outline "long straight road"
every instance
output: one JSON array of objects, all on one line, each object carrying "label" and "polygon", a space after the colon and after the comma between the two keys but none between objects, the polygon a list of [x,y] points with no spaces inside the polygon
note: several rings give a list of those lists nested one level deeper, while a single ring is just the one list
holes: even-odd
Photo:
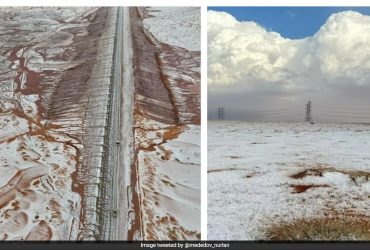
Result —
[{"label": "long straight road", "polygon": [[127,240],[128,224],[128,213],[130,204],[129,199],[130,171],[132,163],[133,116],[133,100],[134,92],[132,66],[132,45],[129,16],[129,7],[118,7],[118,14],[116,38],[116,46],[115,50],[113,78],[114,83],[113,94],[114,98],[112,110],[114,133],[116,144],[115,157],[112,174],[112,207],[113,211],[111,217],[111,221],[110,240]]}]

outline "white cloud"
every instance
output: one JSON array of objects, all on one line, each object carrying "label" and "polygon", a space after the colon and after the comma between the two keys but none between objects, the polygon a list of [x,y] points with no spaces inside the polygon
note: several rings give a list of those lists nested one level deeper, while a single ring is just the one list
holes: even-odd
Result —
[{"label": "white cloud", "polygon": [[271,32],[254,22],[240,22],[230,15],[224,12],[208,11],[208,81],[210,93],[215,93],[266,92],[298,94],[308,91],[320,91],[327,88],[370,85],[370,17],[353,11],[341,12],[331,15],[317,33],[310,37],[294,40],[286,38],[275,32]]}]

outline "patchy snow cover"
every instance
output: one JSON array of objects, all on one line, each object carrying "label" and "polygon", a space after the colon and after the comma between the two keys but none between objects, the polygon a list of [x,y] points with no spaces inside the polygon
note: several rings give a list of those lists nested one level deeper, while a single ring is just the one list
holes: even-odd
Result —
[{"label": "patchy snow cover", "polygon": [[[135,151],[135,165],[132,172],[132,182],[137,182],[137,186],[132,191],[134,197],[139,196],[139,205],[135,205],[135,198],[133,202],[135,217],[140,216],[134,220],[141,222],[133,227],[142,235],[134,238],[141,238],[145,240],[193,240],[200,239],[200,102],[200,8],[186,8],[138,8],[131,13],[134,55],[135,97],[135,125],[134,129]],[[138,25],[143,23],[144,29]]]},{"label": "patchy snow cover", "polygon": [[160,41],[167,44],[180,47],[192,51],[200,51],[200,8],[198,7],[159,7],[151,7],[149,13],[149,18],[144,19],[144,27],[149,31]]},{"label": "patchy snow cover", "polygon": [[143,119],[136,119],[142,121],[140,129],[136,129],[135,136],[138,150],[138,171],[141,193],[141,209],[144,211],[142,215],[144,236],[146,240],[165,239],[199,239],[200,221],[200,126],[192,125],[168,125]]},{"label": "patchy snow cover", "polygon": [[[93,182],[99,176],[90,174],[99,171],[99,165],[93,163],[97,156],[95,145],[101,145],[99,135],[104,133],[100,121],[105,120],[101,110],[105,111],[104,96],[107,92],[104,88],[110,77],[104,68],[110,69],[111,58],[106,55],[107,64],[96,64],[98,38],[104,30],[105,19],[109,14],[109,9],[90,7],[2,7],[0,11],[1,28],[0,55],[0,240],[77,240],[81,231],[85,229],[90,235],[95,233],[90,227],[96,228],[96,194],[92,188],[83,193],[83,188],[88,181]],[[81,153],[84,149],[82,136],[90,136],[94,141],[83,140],[87,146],[83,158]],[[93,136],[88,129],[91,125],[93,119],[94,125]],[[109,42],[106,38],[107,34],[103,34],[104,40],[99,46]],[[105,54],[112,46],[107,46],[101,49]],[[94,103],[94,108],[91,104],[86,112],[87,101]],[[86,84],[99,77],[96,84]],[[89,74],[94,65],[99,69]],[[88,180],[83,184],[79,175]],[[86,160],[91,164],[81,164],[81,160]],[[90,115],[89,109],[94,109],[94,115]],[[105,62],[101,55],[97,60]],[[87,205],[93,203],[92,208]],[[90,217],[85,220],[84,216]]]},{"label": "patchy snow cover", "polygon": [[369,216],[370,169],[369,160],[370,125],[354,124],[329,124],[273,123],[223,122],[209,122],[208,131],[208,240],[256,240],[265,239],[265,230],[276,223],[287,222],[303,218],[316,218],[322,216],[329,216],[334,213],[345,214],[359,214]]}]

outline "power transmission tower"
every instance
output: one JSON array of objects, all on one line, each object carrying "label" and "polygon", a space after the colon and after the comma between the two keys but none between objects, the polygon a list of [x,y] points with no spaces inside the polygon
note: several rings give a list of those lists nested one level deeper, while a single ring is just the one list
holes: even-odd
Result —
[{"label": "power transmission tower", "polygon": [[306,105],[306,109],[305,122],[307,122],[313,124],[312,111],[312,105],[311,101],[308,101]]},{"label": "power transmission tower", "polygon": [[224,120],[224,108],[222,107],[220,108],[218,108],[218,120]]}]

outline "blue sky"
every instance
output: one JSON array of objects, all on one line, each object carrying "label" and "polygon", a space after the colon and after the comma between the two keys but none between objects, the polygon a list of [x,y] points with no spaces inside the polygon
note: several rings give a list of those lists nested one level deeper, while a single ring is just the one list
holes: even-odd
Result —
[{"label": "blue sky", "polygon": [[238,21],[254,21],[263,26],[268,30],[278,32],[284,37],[295,39],[310,36],[317,32],[319,28],[323,25],[329,16],[333,13],[349,10],[353,10],[366,15],[370,15],[370,7],[209,7],[208,10],[224,11],[234,16]]}]

